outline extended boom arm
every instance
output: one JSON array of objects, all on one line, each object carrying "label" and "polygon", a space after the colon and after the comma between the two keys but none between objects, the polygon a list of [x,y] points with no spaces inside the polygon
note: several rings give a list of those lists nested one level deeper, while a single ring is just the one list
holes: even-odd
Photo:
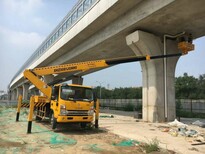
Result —
[{"label": "extended boom arm", "polygon": [[194,49],[194,47],[192,44],[188,43],[189,44],[179,44],[179,48],[183,51],[181,53],[171,54],[164,55],[150,56],[149,55],[137,57],[130,57],[114,59],[104,60],[100,60],[83,62],[67,64],[52,66],[37,68],[30,70],[25,70],[24,73],[24,77],[27,79],[34,85],[50,100],[52,88],[39,78],[41,76],[53,74],[58,74],[68,72],[73,72],[77,71],[84,72],[92,69],[101,68],[105,68],[113,65],[131,62],[142,61],[150,60],[154,59],[167,58],[172,57],[181,56],[188,53],[188,51],[190,51]]}]

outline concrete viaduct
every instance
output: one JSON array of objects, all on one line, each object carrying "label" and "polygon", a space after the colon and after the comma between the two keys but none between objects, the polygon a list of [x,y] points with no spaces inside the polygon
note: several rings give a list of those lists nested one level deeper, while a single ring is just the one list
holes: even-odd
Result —
[{"label": "concrete viaduct", "polygon": [[[192,34],[194,39],[198,38],[205,35],[205,8],[204,10],[205,0],[199,0],[196,1],[190,0],[105,0],[80,0],[62,21],[24,64],[15,75],[9,84],[9,88],[11,99],[17,99],[18,94],[23,94],[23,98],[27,100],[30,84],[23,77],[23,72],[25,68],[32,68],[44,66],[57,65],[66,63],[77,62],[100,59],[116,58],[129,56],[150,54],[155,55],[163,54],[163,47],[165,42],[163,40],[165,34],[169,34],[174,35],[185,31]],[[140,62],[142,68],[143,82],[143,120],[153,122],[169,121],[175,119],[175,96],[174,81],[176,64],[179,58],[171,58],[166,60],[167,76],[167,86],[166,92],[164,86],[165,82],[164,77],[164,63],[163,59],[154,61]],[[79,73],[77,78],[74,73],[67,73],[56,76],[51,75],[43,78],[48,83],[64,78],[67,80],[71,80],[75,83],[82,83],[82,77],[86,73]],[[176,40],[171,39],[166,41],[166,53],[178,53]]]}]

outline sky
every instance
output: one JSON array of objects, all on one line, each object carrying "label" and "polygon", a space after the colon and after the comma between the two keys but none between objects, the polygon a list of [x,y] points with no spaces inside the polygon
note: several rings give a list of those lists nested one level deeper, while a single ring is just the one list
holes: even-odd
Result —
[{"label": "sky", "polygon": [[[7,90],[7,87],[12,78],[19,69],[23,64],[39,46],[44,39],[45,39],[72,8],[77,2],[77,0],[0,0],[0,61],[0,90]],[[141,71],[140,64],[136,62],[132,63],[119,65],[109,68],[103,70],[95,73],[84,76],[84,84],[92,86],[101,86],[109,88],[122,87],[137,87],[142,85],[142,76]],[[190,75],[197,77],[202,74],[205,74],[205,59],[204,61],[205,53],[204,49],[205,45],[205,37],[194,40],[195,47],[195,51],[189,53],[188,55],[181,57],[177,64],[176,72],[176,76],[181,76],[186,72]]]}]

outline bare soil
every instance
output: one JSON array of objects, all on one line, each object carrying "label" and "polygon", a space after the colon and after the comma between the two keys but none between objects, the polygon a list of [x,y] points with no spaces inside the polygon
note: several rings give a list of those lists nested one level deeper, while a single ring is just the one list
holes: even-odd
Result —
[{"label": "bare soil", "polygon": [[[205,153],[205,145],[199,145],[193,146],[190,144],[195,143],[195,138],[189,138],[180,136],[174,137],[167,132],[162,132],[162,129],[167,128],[167,123],[147,123],[134,119],[132,115],[122,112],[122,114],[118,112],[109,111],[106,113],[101,113],[99,122],[100,128],[98,129],[91,128],[81,129],[79,125],[59,125],[57,130],[53,131],[48,121],[39,122],[33,121],[32,126],[32,133],[27,135],[27,119],[28,109],[22,109],[21,112],[19,122],[15,122],[16,116],[16,108],[4,108],[6,107],[0,109],[0,154],[37,153],[43,154],[46,153],[51,154],[62,153],[88,154],[92,153],[107,154],[131,154],[146,153],[144,148],[145,142],[150,143],[156,138],[159,143],[160,149],[156,152],[151,153],[184,153],[188,154],[197,153]],[[205,129],[193,126],[188,126],[192,129],[205,133]]]},{"label": "bare soil", "polygon": [[[101,108],[101,116],[104,115],[112,115],[115,117],[113,118],[100,118],[101,128],[106,128],[112,133],[120,135],[120,136],[140,141],[141,142],[145,142],[149,143],[156,138],[159,142],[159,146],[164,149],[167,149],[171,154],[174,150],[175,153],[184,154],[184,153],[189,154],[204,154],[205,152],[205,128],[204,128],[197,126],[191,124],[197,120],[199,120],[204,123],[205,123],[205,119],[187,118],[181,118],[181,122],[182,122],[188,125],[187,129],[189,130],[193,130],[198,132],[196,135],[188,137],[189,136],[181,135],[178,131],[178,127],[171,127],[166,123],[155,123],[143,122],[142,120],[136,119],[133,118],[135,114],[134,112],[127,112],[111,110],[102,110]],[[178,133],[174,135],[171,131],[175,130]]]},{"label": "bare soil", "polygon": [[49,123],[45,121],[43,122],[37,122],[33,121],[32,126],[32,133],[27,135],[27,110],[21,110],[19,122],[15,122],[16,113],[15,109],[9,108],[1,108],[0,111],[0,153],[4,153],[8,154],[13,153],[50,153],[48,154],[57,153],[79,153],[85,154],[96,153],[105,154],[126,153],[130,154],[135,153],[143,153],[140,147],[134,144],[131,146],[114,146],[123,141],[128,140],[112,133],[111,133],[104,129],[94,129],[90,128],[86,129],[82,129],[77,125],[59,125],[58,129],[54,131],[49,127],[51,127]]}]

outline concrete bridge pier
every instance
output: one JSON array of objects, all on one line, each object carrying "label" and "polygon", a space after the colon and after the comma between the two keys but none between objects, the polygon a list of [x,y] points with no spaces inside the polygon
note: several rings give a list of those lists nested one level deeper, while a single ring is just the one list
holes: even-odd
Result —
[{"label": "concrete bridge pier", "polygon": [[72,79],[72,84],[76,84],[81,85],[83,84],[83,78],[80,76],[74,76]]},{"label": "concrete bridge pier", "polygon": [[11,100],[16,100],[17,96],[17,89],[15,89],[10,92],[11,94]]},{"label": "concrete bridge pier", "polygon": [[40,91],[34,87],[34,88],[29,89],[28,97],[32,96],[33,95],[40,95]]},{"label": "concrete bridge pier", "polygon": [[23,95],[23,86],[21,86],[17,88],[16,100],[18,100],[19,95]]},{"label": "concrete bridge pier", "polygon": [[[174,120],[176,116],[175,101],[175,89],[174,85],[176,64],[178,60],[178,56],[173,58],[169,58],[166,60],[167,66],[167,104],[166,106],[165,99],[164,72],[164,68],[163,59],[144,61],[140,62],[142,70],[143,90],[143,120],[150,122],[159,122],[170,121]],[[136,31],[126,37],[127,45],[134,51],[137,56],[152,55],[150,56],[157,55],[163,55],[163,43],[160,38],[152,34],[146,32],[140,31]],[[167,53],[177,53],[178,51],[177,46],[177,42],[168,40],[167,43]]]},{"label": "concrete bridge pier", "polygon": [[23,87],[23,100],[29,100],[28,96],[29,90],[29,86],[31,86],[27,83],[24,83],[22,87]]},{"label": "concrete bridge pier", "polygon": [[43,78],[45,83],[49,83],[54,81],[54,75],[50,74],[52,75],[47,75],[43,77],[45,78]]},{"label": "concrete bridge pier", "polygon": [[[50,74],[50,75],[43,76],[42,80],[46,83],[50,83],[54,81],[54,75]],[[32,94],[37,95],[43,96],[44,94],[39,90],[35,88],[33,89],[36,89],[32,91]]]}]

